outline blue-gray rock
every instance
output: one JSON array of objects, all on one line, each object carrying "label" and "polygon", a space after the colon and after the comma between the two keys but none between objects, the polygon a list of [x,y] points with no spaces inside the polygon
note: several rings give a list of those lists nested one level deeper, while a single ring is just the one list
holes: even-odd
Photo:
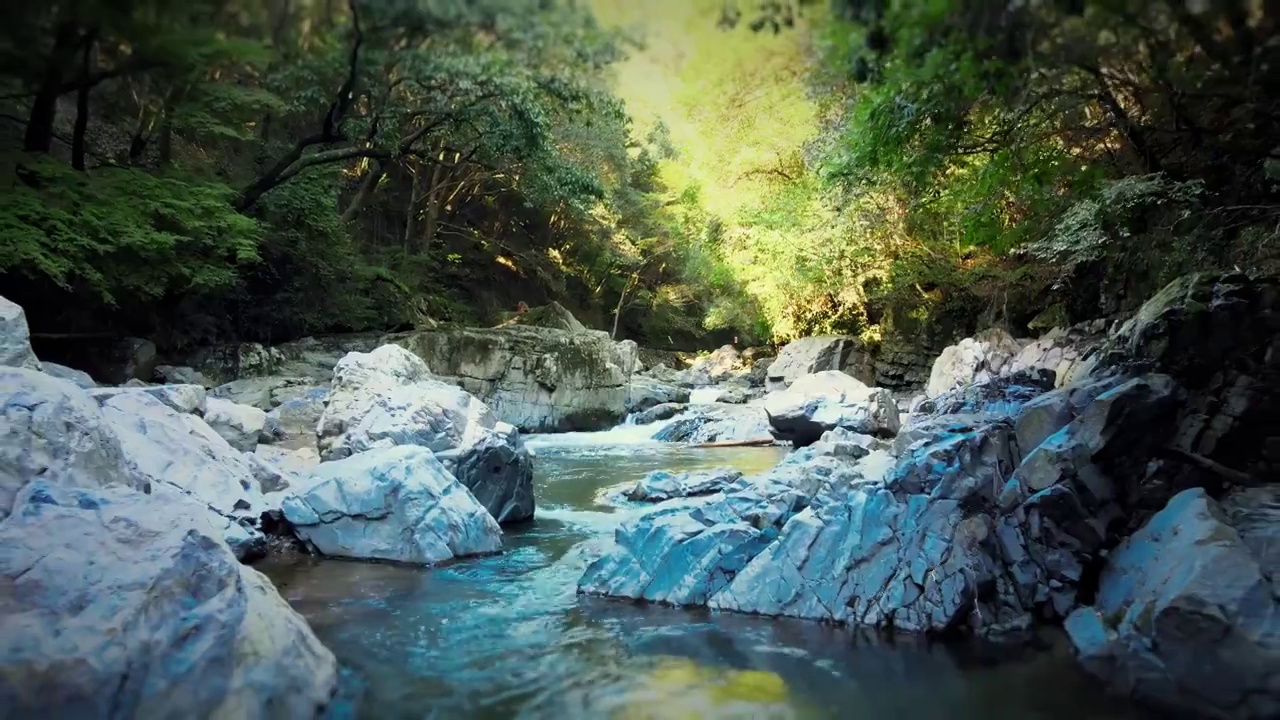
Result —
[{"label": "blue-gray rock", "polygon": [[751,405],[715,404],[691,406],[681,415],[655,433],[652,439],[664,442],[677,442],[693,444],[705,444],[719,442],[743,442],[773,439],[773,433],[767,416],[763,408]]},{"label": "blue-gray rock", "polygon": [[31,369],[0,367],[0,521],[8,515],[17,494],[29,483],[38,478],[50,484],[73,487],[91,487],[119,485],[145,490],[148,482],[133,470],[112,427],[96,403],[83,391],[70,383]]},{"label": "blue-gray rock", "polygon": [[332,391],[317,430],[319,448],[323,461],[336,460],[369,450],[400,445],[417,445],[439,452],[471,445],[495,427],[496,420],[489,407],[461,388],[434,380],[422,360],[399,346],[385,345],[370,353],[349,353],[335,367]]},{"label": "blue-gray rock", "polygon": [[42,369],[42,365],[34,353],[30,344],[29,330],[23,309],[16,304],[0,296],[0,366],[15,367],[38,371]]},{"label": "blue-gray rock", "polygon": [[1190,711],[1206,717],[1258,720],[1280,716],[1280,589],[1277,585],[1275,543],[1280,525],[1280,488],[1273,486],[1227,503],[1230,513],[1198,488],[1179,493],[1140,530],[1114,550],[1102,572],[1094,606],[1074,611],[1065,625],[1084,666],[1116,690],[1176,712]]},{"label": "blue-gray rock", "polygon": [[659,405],[671,403],[687,403],[690,398],[690,391],[686,388],[639,376],[633,376],[629,382],[626,404],[626,410],[629,414],[645,411]]},{"label": "blue-gray rock", "polygon": [[98,385],[89,373],[59,364],[48,362],[42,362],[43,372],[57,378],[69,381],[83,389],[89,389],[98,387]]},{"label": "blue-gray rock", "polygon": [[337,662],[263,575],[239,563],[200,507],[178,498],[163,498],[120,487],[71,488],[41,479],[28,484],[17,497],[13,514],[0,523],[0,585],[6,587],[0,619],[0,702],[6,715],[17,717],[160,717],[317,718],[337,688]]},{"label": "blue-gray rock", "polygon": [[687,404],[681,403],[665,403],[631,415],[630,422],[634,425],[645,425],[672,418],[686,411],[688,408]]},{"label": "blue-gray rock", "polygon": [[694,497],[713,494],[724,490],[742,479],[743,474],[735,470],[722,468],[713,470],[676,473],[660,470],[651,472],[634,484],[625,494],[626,498],[634,502],[661,502],[675,498]]},{"label": "blue-gray rock", "polygon": [[285,498],[282,509],[286,518],[293,524],[298,537],[324,555],[347,558],[383,560],[424,565],[438,564],[458,557],[498,552],[501,548],[501,531],[495,519],[427,448],[405,445],[367,451],[346,459],[321,464]]},{"label": "blue-gray rock", "polygon": [[258,444],[267,424],[267,414],[260,409],[217,398],[208,399],[204,418],[205,422],[234,448],[241,452],[252,452]]},{"label": "blue-gray rock", "polygon": [[287,436],[314,436],[321,417],[322,417],[329,397],[329,389],[320,387],[298,387],[288,389],[296,391],[268,413],[268,424]]},{"label": "blue-gray rock", "polygon": [[468,445],[436,454],[445,467],[463,484],[500,524],[524,521],[533,517],[535,509],[533,482],[533,458],[524,444],[517,429],[506,423],[496,423],[494,430],[482,432],[480,437]]},{"label": "blue-gray rock", "polygon": [[901,427],[897,404],[889,390],[869,387],[854,378],[839,371],[825,371],[795,379],[788,390],[772,392],[763,399],[763,407],[776,436],[802,448],[817,441],[826,431],[840,428],[861,434],[895,436]]}]

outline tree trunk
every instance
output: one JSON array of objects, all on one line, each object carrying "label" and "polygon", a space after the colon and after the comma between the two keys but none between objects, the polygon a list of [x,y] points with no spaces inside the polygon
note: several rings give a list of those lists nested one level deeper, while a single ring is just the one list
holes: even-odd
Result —
[{"label": "tree trunk", "polygon": [[80,34],[76,26],[69,22],[62,22],[57,29],[54,44],[47,59],[43,78],[32,102],[24,137],[24,151],[48,153],[52,148],[53,129],[56,118],[58,97],[61,93],[64,71],[80,39]]},{"label": "tree trunk", "polygon": [[620,317],[626,305],[627,296],[635,289],[639,282],[640,271],[635,272],[637,273],[632,274],[620,295],[619,301],[615,309],[615,318],[613,324],[611,335],[611,339],[616,341],[620,324]]},{"label": "tree trunk", "polygon": [[423,190],[425,183],[424,176],[420,164],[416,164],[413,169],[410,200],[406,212],[406,221],[402,244],[405,252],[411,252],[413,247],[413,240],[416,236],[418,230],[417,215],[417,209],[424,195]]},{"label": "tree trunk", "polygon": [[[72,168],[81,172],[86,169],[85,155],[86,151],[86,141],[85,137],[90,110],[89,105],[89,98],[92,85],[86,82],[81,85],[77,93],[77,113],[75,121],[72,142]],[[84,45],[82,59],[82,76],[87,80],[90,74],[93,48],[96,41],[95,34],[91,33],[84,38]]]},{"label": "tree trunk", "polygon": [[378,159],[372,159],[369,169],[359,188],[357,193],[340,219],[343,224],[348,223],[356,219],[375,191],[384,174],[382,162]]},{"label": "tree trunk", "polygon": [[426,224],[423,235],[422,249],[427,251],[436,236],[441,204],[440,188],[443,172],[443,166],[437,163],[434,167],[427,196]]}]

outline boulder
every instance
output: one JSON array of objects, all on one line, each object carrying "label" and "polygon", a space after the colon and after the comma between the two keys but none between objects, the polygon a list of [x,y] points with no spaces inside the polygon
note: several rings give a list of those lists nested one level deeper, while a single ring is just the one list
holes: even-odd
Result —
[{"label": "boulder", "polygon": [[[291,449],[269,445],[259,445],[253,453],[261,458],[271,465],[288,474],[308,474],[321,463],[318,451],[313,447],[307,447]],[[272,492],[264,487],[263,492]]]},{"label": "boulder", "polygon": [[31,348],[29,330],[24,311],[21,307],[0,296],[0,366],[15,367],[38,371],[42,369],[41,364]]},{"label": "boulder", "polygon": [[402,445],[417,445],[439,452],[473,444],[496,425],[495,417],[487,406],[462,389],[432,379],[423,361],[399,346],[385,345],[369,353],[350,353],[336,367],[329,401],[317,429],[321,458],[326,461],[344,458],[367,450]]},{"label": "boulder", "polygon": [[838,428],[869,435],[894,436],[901,427],[897,405],[890,391],[869,387],[840,371],[825,371],[795,379],[788,390],[772,392],[764,398],[763,407],[776,436],[791,441],[799,448],[817,441],[826,431]]},{"label": "boulder", "polygon": [[164,485],[197,499],[222,515],[248,516],[264,510],[254,476],[243,455],[199,417],[178,412],[145,392],[127,392],[107,399],[102,405],[102,413],[116,433],[131,465],[154,486]]},{"label": "boulder", "polygon": [[788,388],[793,381],[799,377],[829,370],[843,370],[851,354],[862,345],[856,338],[844,336],[823,336],[798,339],[785,345],[766,372],[768,389],[774,391]]},{"label": "boulder", "polygon": [[652,439],[663,442],[677,442],[693,444],[704,444],[724,442],[744,442],[770,440],[774,437],[764,408],[749,405],[713,404],[693,406],[654,434]]},{"label": "boulder", "polygon": [[1103,341],[1102,330],[1097,323],[1087,323],[1065,329],[1059,328],[1052,329],[1020,350],[1003,370],[1007,373],[1015,373],[1026,370],[1044,369],[1054,372],[1056,387],[1062,387],[1073,384],[1087,371],[1087,360]]},{"label": "boulder", "polygon": [[698,387],[715,385],[726,381],[738,374],[741,357],[736,348],[731,345],[726,345],[705,356],[697,358],[691,365],[687,372],[689,384]]},{"label": "boulder", "polygon": [[465,556],[498,552],[501,548],[501,530],[493,517],[427,448],[409,445],[367,451],[346,459],[323,464],[306,477],[282,505],[285,517],[292,523],[299,538],[325,556],[380,560],[429,565]]},{"label": "boulder", "polygon": [[688,389],[656,380],[637,376],[632,378],[628,388],[626,408],[629,413],[641,412],[661,404],[674,403],[687,403],[690,399],[690,393]]},{"label": "boulder", "polygon": [[272,375],[280,371],[288,360],[283,350],[275,347],[268,347],[258,343],[229,343],[201,348],[189,356],[186,360],[188,364],[203,376],[218,382],[227,382],[241,379]]},{"label": "boulder", "polygon": [[124,338],[112,346],[103,356],[96,358],[98,367],[93,368],[93,376],[102,378],[108,385],[123,385],[132,380],[147,382],[153,379],[158,362],[157,348],[150,340],[136,338]]},{"label": "boulder", "polygon": [[634,425],[644,425],[672,418],[684,412],[689,408],[685,403],[665,403],[653,407],[641,412],[636,413],[630,417],[630,422]]},{"label": "boulder", "polygon": [[[209,396],[268,411],[282,403],[278,399],[295,388],[314,388],[314,382],[308,378],[294,377],[268,376],[239,379],[218,386],[209,392]],[[292,390],[294,393],[302,390]]]},{"label": "boulder", "polygon": [[155,386],[109,388],[97,388],[89,390],[89,395],[102,405],[114,397],[129,395],[145,395],[157,400],[174,411],[183,414],[205,415],[208,404],[206,389],[198,385],[159,385]]},{"label": "boulder", "polygon": [[484,432],[473,442],[465,446],[436,454],[445,467],[463,484],[500,524],[524,521],[533,517],[535,508],[532,457],[524,445],[517,429],[507,423],[497,423],[493,430]]},{"label": "boulder", "polygon": [[1178,493],[1163,510],[1113,552],[1103,568],[1093,606],[1075,611],[1065,625],[1084,667],[1115,689],[1174,712],[1218,718],[1260,719],[1280,716],[1280,688],[1275,679],[1280,663],[1280,589],[1277,585],[1275,540],[1280,521],[1280,494],[1273,488],[1228,512],[1199,488]]},{"label": "boulder", "polygon": [[41,367],[45,373],[57,378],[68,381],[83,389],[89,389],[96,388],[98,385],[88,373],[80,370],[50,362],[44,362]]},{"label": "boulder", "polygon": [[624,371],[635,359],[620,356],[618,347],[606,333],[597,331],[575,332],[536,327],[512,326],[492,329],[446,328],[411,333],[393,339],[423,359],[442,379],[449,378],[490,406],[496,418],[527,432],[546,432],[607,429],[621,422],[626,413],[629,375]]},{"label": "boulder", "polygon": [[735,470],[722,468],[713,470],[673,473],[661,470],[651,472],[634,484],[625,494],[626,498],[634,502],[644,502],[657,503],[676,498],[694,497],[708,495],[723,491],[743,478],[743,474]]},{"label": "boulder", "polygon": [[[255,452],[245,452],[243,455],[260,490],[264,494],[277,493],[288,489],[291,485],[290,481],[297,471],[284,468],[284,464],[279,464]],[[304,468],[304,471],[308,471],[314,467],[314,465]]]},{"label": "boulder", "polygon": [[4,611],[0,615],[0,694],[7,714],[16,717],[164,717],[310,718],[319,716],[337,688],[337,662],[263,575],[238,563],[200,507],[180,500],[163,499],[123,488],[71,488],[42,478],[29,484],[19,495],[12,515],[0,524],[0,584],[5,587]]},{"label": "boulder", "polygon": [[118,438],[97,404],[80,389],[70,383],[33,370],[0,366],[0,521],[8,516],[17,496],[26,485],[38,479],[47,484],[71,487],[125,486],[141,490],[147,490],[146,480],[132,471]]},{"label": "boulder", "polygon": [[1000,375],[1024,346],[1001,328],[991,328],[944,349],[934,362],[926,390],[928,397],[936,397],[944,393],[976,383],[984,382]]},{"label": "boulder", "polygon": [[203,420],[235,449],[241,452],[252,452],[258,444],[267,422],[267,414],[259,409],[216,398],[208,400]]},{"label": "boulder", "polygon": [[499,327],[514,325],[554,329],[574,333],[586,332],[587,328],[567,309],[557,302],[551,301],[547,305],[531,308],[524,312],[515,314]]},{"label": "boulder", "polygon": [[188,366],[158,365],[155,370],[155,378],[166,384],[185,384],[196,385],[207,388],[213,388],[215,384],[208,378],[198,371]]},{"label": "boulder", "polygon": [[289,389],[300,391],[282,402],[266,414],[270,427],[277,429],[286,436],[310,436],[315,434],[327,404],[330,392],[328,388],[316,387],[297,387]]},{"label": "boulder", "polygon": [[919,416],[972,415],[983,415],[991,417],[1006,417],[1015,414],[1026,403],[1054,388],[1055,382],[1052,372],[1041,369],[1033,369],[999,376],[988,380],[967,385],[923,401],[914,407]]}]

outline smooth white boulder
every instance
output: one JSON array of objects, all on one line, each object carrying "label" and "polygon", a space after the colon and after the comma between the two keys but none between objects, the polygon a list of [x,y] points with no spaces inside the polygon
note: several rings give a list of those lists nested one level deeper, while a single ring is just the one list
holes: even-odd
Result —
[{"label": "smooth white boulder", "polygon": [[417,445],[438,452],[469,445],[479,440],[486,430],[493,430],[496,421],[488,406],[460,388],[431,379],[425,363],[401,347],[386,344],[370,353],[350,353],[336,365],[329,402],[318,426],[319,447],[323,461],[336,460],[369,450],[404,445]]},{"label": "smooth white boulder", "polygon": [[43,362],[42,365],[43,372],[57,378],[69,381],[83,389],[90,389],[98,386],[89,373],[59,364],[48,362]]},{"label": "smooth white boulder", "polygon": [[0,702],[7,717],[89,718],[130,717],[317,718],[337,687],[337,661],[261,573],[239,564],[201,507],[181,498],[149,496],[128,488],[70,488],[42,479],[31,482],[18,495],[13,514],[0,523],[0,667]]},{"label": "smooth white boulder", "polygon": [[779,390],[788,388],[798,377],[830,370],[839,371],[843,369],[849,356],[861,345],[855,338],[844,336],[818,336],[798,339],[787,344],[769,366],[766,372],[766,383],[769,390]]},{"label": "smooth white boulder", "polygon": [[501,531],[495,519],[427,448],[409,445],[364,452],[346,459],[325,463],[300,480],[300,486],[282,502],[284,515],[294,526],[298,536],[325,556],[380,560],[429,565],[465,556],[498,552],[501,548]]},{"label": "smooth white boulder", "polygon": [[53,485],[80,487],[120,485],[141,489],[146,487],[146,480],[132,471],[118,438],[96,403],[80,389],[69,382],[29,369],[0,367],[0,520],[8,515],[15,497],[23,487],[37,478]]},{"label": "smooth white boulder", "polygon": [[772,392],[763,399],[762,405],[775,432],[780,438],[790,440],[799,447],[817,442],[825,432],[839,428],[860,434],[887,436],[896,435],[901,426],[899,411],[896,402],[888,390],[869,387],[860,381],[840,371],[826,371],[796,378],[787,390]]},{"label": "smooth white boulder", "polygon": [[990,328],[945,349],[934,362],[925,393],[931,398],[964,386],[987,381],[1003,373],[1024,347],[1006,331],[999,328]]},{"label": "smooth white boulder", "polygon": [[158,400],[178,413],[204,416],[207,405],[207,391],[200,385],[158,385],[156,386],[135,386],[98,388],[89,390],[89,395],[102,404],[115,397],[123,395],[146,395]]}]

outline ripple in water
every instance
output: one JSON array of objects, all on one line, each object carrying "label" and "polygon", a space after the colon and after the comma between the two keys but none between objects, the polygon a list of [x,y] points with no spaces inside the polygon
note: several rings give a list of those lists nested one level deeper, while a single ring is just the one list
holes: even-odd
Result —
[{"label": "ripple in water", "polygon": [[937,645],[918,641],[887,643],[857,632],[805,622],[730,615],[577,597],[576,583],[586,565],[611,543],[614,527],[643,508],[614,508],[596,503],[601,489],[635,481],[653,469],[690,470],[730,466],[752,475],[775,465],[784,452],[776,448],[691,449],[649,441],[654,428],[623,427],[607,432],[530,437],[537,454],[538,511],[534,522],[506,531],[504,554],[431,569],[315,559],[261,566],[343,664],[344,689],[331,711],[333,717],[557,720],[579,718],[651,719],[722,718],[806,720],[912,718],[1000,719],[1135,718],[1132,710],[1103,696],[1072,664],[1061,643],[1052,638],[1035,649]]}]

